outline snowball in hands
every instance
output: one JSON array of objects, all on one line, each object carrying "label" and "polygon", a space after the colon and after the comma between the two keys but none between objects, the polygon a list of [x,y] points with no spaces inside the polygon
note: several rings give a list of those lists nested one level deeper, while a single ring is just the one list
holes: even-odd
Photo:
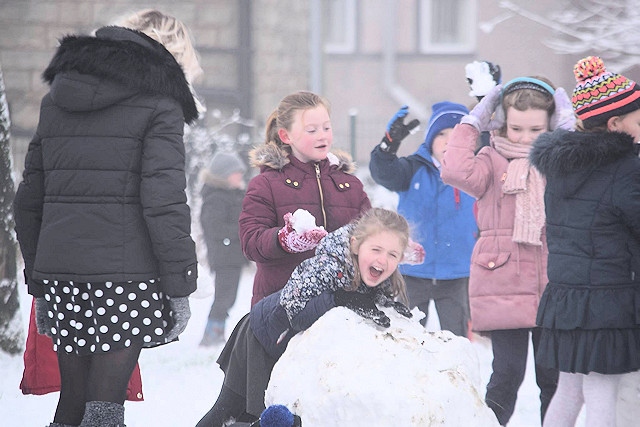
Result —
[{"label": "snowball in hands", "polygon": [[[306,231],[317,228],[316,222],[316,218],[308,211],[304,209],[297,209],[293,214],[291,224],[293,228],[298,234],[302,234]],[[322,226],[319,228],[323,228]]]},{"label": "snowball in hands", "polygon": [[321,239],[325,237],[327,233],[323,226],[318,227],[315,223],[315,218],[308,211],[301,209],[297,209],[294,214],[286,213],[283,218],[286,224],[278,232],[278,239],[283,250],[292,253],[299,253],[311,250],[317,246]]}]

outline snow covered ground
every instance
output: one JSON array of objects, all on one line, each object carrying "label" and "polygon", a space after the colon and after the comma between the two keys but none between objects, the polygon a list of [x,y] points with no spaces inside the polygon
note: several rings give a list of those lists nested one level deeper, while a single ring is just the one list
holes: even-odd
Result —
[{"label": "snow covered ground", "polygon": [[[198,346],[213,297],[210,277],[206,271],[201,271],[199,281],[201,288],[191,299],[192,318],[180,342],[154,349],[143,350],[140,362],[145,402],[126,402],[125,419],[128,427],[147,427],[151,426],[170,427],[194,426],[216,399],[223,377],[222,373],[215,362],[221,347],[204,349]],[[0,353],[0,425],[8,427],[47,426],[52,419],[57,401],[57,393],[41,396],[23,396],[19,388],[23,365],[21,356],[10,357]],[[532,427],[540,425],[537,393],[530,354],[525,381],[520,390],[516,411],[508,427]],[[248,266],[243,273],[237,301],[231,312],[227,327],[227,336],[239,319],[249,310],[252,280],[254,269]],[[491,350],[489,340],[478,338],[472,343],[480,361],[482,383],[486,385],[491,371]],[[23,315],[26,325],[31,298],[25,293],[22,297]],[[428,328],[434,330],[438,328],[436,316],[431,316]]]}]

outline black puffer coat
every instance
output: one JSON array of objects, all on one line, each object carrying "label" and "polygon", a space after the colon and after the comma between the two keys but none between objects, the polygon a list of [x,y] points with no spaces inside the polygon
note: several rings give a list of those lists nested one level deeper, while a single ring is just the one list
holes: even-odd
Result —
[{"label": "black puffer coat", "polygon": [[640,159],[635,155],[633,138],[623,133],[586,133],[558,130],[541,135],[535,143],[530,155],[531,163],[546,176],[545,206],[547,215],[548,269],[549,284],[544,293],[538,312],[538,324],[543,327],[568,330],[640,328]]},{"label": "black puffer coat", "polygon": [[198,118],[195,102],[182,70],[172,55],[160,44],[141,33],[117,27],[104,27],[94,36],[70,36],[63,39],[57,53],[42,76],[51,85],[50,92],[43,98],[37,131],[29,146],[23,177],[14,202],[16,230],[25,263],[25,277],[31,294],[38,297],[44,293],[39,280],[46,279],[84,282],[127,281],[160,278],[161,289],[169,296],[187,296],[195,290],[197,273],[195,247],[190,235],[190,211],[186,203],[183,134],[184,123]]}]

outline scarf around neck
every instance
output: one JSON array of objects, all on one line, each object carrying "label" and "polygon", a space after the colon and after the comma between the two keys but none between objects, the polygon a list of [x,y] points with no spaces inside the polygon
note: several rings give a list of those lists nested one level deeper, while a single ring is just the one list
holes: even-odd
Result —
[{"label": "scarf around neck", "polygon": [[494,136],[493,143],[497,152],[509,161],[506,174],[503,180],[502,190],[504,194],[515,194],[516,198],[514,225],[512,240],[517,243],[529,244],[537,246],[542,246],[541,233],[546,219],[544,201],[545,180],[538,170],[531,166],[528,157],[532,146],[514,143],[503,137]]}]

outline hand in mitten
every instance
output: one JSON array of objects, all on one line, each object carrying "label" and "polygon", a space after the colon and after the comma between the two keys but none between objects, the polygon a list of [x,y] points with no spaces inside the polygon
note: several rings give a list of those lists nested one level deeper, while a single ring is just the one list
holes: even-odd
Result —
[{"label": "hand in mitten", "polygon": [[334,301],[337,306],[343,306],[353,311],[362,317],[373,320],[377,324],[384,327],[390,327],[390,320],[384,313],[384,312],[378,309],[374,302],[375,296],[375,292],[367,293],[362,293],[354,291],[349,292],[340,288],[334,292]]},{"label": "hand in mitten", "polygon": [[489,92],[471,111],[468,115],[466,115],[461,119],[461,123],[470,124],[480,131],[489,131],[499,129],[504,123],[504,112],[502,111],[501,100],[502,85],[495,85]]},{"label": "hand in mitten", "polygon": [[411,239],[409,239],[407,246],[404,252],[402,263],[412,265],[418,265],[423,263],[426,255],[426,253],[423,247],[420,243],[416,242]]},{"label": "hand in mitten", "polygon": [[307,251],[315,248],[318,244],[328,233],[323,227],[315,227],[299,233],[293,228],[293,216],[290,212],[284,215],[285,224],[278,232],[278,239],[282,248],[289,253],[298,253]]},{"label": "hand in mitten", "polygon": [[385,307],[391,307],[402,316],[409,318],[413,316],[409,308],[400,302],[396,301],[391,297],[387,295],[382,291],[378,291],[375,298],[375,303],[381,305]]},{"label": "hand in mitten", "polygon": [[49,317],[48,312],[48,306],[46,301],[44,297],[37,297],[35,301],[35,317],[37,332],[42,335],[46,335],[52,338],[52,333],[51,329],[53,325],[53,319]]},{"label": "hand in mitten", "polygon": [[392,154],[396,153],[402,140],[411,133],[416,131],[419,124],[421,123],[416,118],[407,124],[404,123],[404,119],[408,113],[408,106],[403,105],[387,124],[386,132],[380,144],[380,148],[384,151]]},{"label": "hand in mitten", "polygon": [[576,122],[576,116],[574,112],[571,100],[563,88],[559,87],[554,92],[555,111],[550,120],[550,129],[553,130],[560,128],[567,130],[574,130]]},{"label": "hand in mitten", "polygon": [[174,323],[173,328],[166,333],[165,337],[168,342],[175,340],[185,329],[191,316],[190,307],[188,297],[177,297],[169,299],[169,303],[171,311],[171,315]]}]

